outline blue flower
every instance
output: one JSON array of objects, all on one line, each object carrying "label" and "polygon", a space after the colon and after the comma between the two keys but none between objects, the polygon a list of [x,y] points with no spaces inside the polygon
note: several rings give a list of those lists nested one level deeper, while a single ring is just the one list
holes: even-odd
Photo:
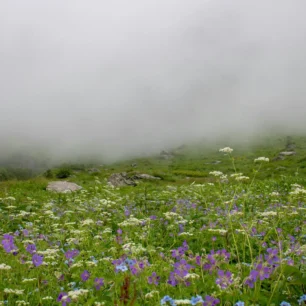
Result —
[{"label": "blue flower", "polygon": [[171,306],[176,306],[175,302],[170,296],[166,295],[166,297],[165,295],[161,301],[161,305],[167,305],[167,302],[169,302]]},{"label": "blue flower", "polygon": [[121,264],[116,266],[116,270],[117,272],[120,271],[124,272],[128,270],[127,266],[125,264]]},{"label": "blue flower", "polygon": [[242,301],[239,301],[235,303],[235,306],[243,306],[246,304]]},{"label": "blue flower", "polygon": [[190,301],[191,303],[191,305],[197,305],[199,303],[203,303],[204,301],[201,296],[197,295],[196,297],[192,297]]},{"label": "blue flower", "polygon": [[299,305],[302,305],[302,302],[306,302],[306,294],[302,295],[298,301]]},{"label": "blue flower", "polygon": [[291,306],[291,304],[287,302],[283,301],[284,302],[281,302],[280,306]]}]

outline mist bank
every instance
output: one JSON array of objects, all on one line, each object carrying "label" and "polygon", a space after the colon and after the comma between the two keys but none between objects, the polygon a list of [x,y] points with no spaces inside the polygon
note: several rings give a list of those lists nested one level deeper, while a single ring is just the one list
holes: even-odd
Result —
[{"label": "mist bank", "polygon": [[17,154],[34,156],[41,155],[46,156],[46,163],[51,164],[67,161],[94,159],[109,162],[133,157],[156,154],[161,150],[203,140],[209,143],[225,140],[224,147],[231,141],[245,143],[267,134],[299,134],[305,132],[306,94],[305,80],[306,76],[306,22],[304,16],[306,5],[304,0],[211,1],[195,0],[144,1],[136,0],[128,1],[118,0],[107,3],[96,1],[89,3],[80,0],[47,2],[32,0],[26,2],[0,1],[0,39],[1,43],[0,60],[0,158],[5,159]]}]

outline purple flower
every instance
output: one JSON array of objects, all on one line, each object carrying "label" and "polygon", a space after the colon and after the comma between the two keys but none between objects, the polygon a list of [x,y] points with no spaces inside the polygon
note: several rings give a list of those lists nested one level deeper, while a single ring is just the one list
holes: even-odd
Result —
[{"label": "purple flower", "polygon": [[203,267],[203,269],[210,272],[210,275],[215,268],[216,266],[216,260],[212,254],[208,254],[207,257],[207,258],[209,262],[204,264]]},{"label": "purple flower", "polygon": [[278,262],[279,260],[278,255],[277,257],[278,251],[278,249],[276,248],[272,249],[274,248],[268,248],[267,250],[268,254],[264,256],[266,261],[271,265],[272,265]]},{"label": "purple flower", "polygon": [[266,267],[261,263],[256,266],[255,270],[252,270],[250,274],[255,281],[258,277],[261,281],[268,278],[269,278],[271,273],[271,269],[268,267]]},{"label": "purple flower", "polygon": [[34,266],[38,267],[38,266],[42,265],[43,261],[43,258],[45,258],[41,255],[35,254],[32,256],[32,261],[34,265]]},{"label": "purple flower", "polygon": [[230,257],[230,253],[228,252],[224,249],[220,250],[219,250],[215,253],[221,257],[221,259],[222,259],[226,261],[228,261]]},{"label": "purple flower", "polygon": [[73,249],[74,250],[69,250],[65,253],[65,257],[68,259],[72,259],[78,255],[79,254],[79,250]]},{"label": "purple flower", "polygon": [[174,272],[181,277],[183,277],[187,275],[190,269],[194,268],[194,267],[186,262],[187,261],[183,259],[175,263],[174,266],[175,269]]},{"label": "purple flower", "polygon": [[204,303],[203,301],[203,306],[214,306],[220,303],[220,300],[215,298],[211,296],[205,296]]},{"label": "purple flower", "polygon": [[172,286],[176,286],[178,283],[177,275],[173,272],[170,272],[170,275],[168,281],[166,282]]},{"label": "purple flower", "polygon": [[84,271],[81,275],[81,278],[83,282],[87,281],[89,279],[90,275],[89,271],[85,270]]},{"label": "purple flower", "polygon": [[95,278],[94,283],[96,290],[100,290],[101,287],[104,286],[104,279],[102,278]]},{"label": "purple flower", "polygon": [[57,300],[57,302],[61,302],[62,304],[62,306],[66,306],[67,304],[67,303],[71,302],[71,299],[69,298],[67,293],[65,292],[61,292],[58,297]]},{"label": "purple flower", "polygon": [[248,277],[245,281],[245,285],[249,286],[249,288],[254,288],[254,283],[256,280],[251,277]]},{"label": "purple flower", "polygon": [[7,253],[9,253],[13,252],[17,250],[17,248],[14,243],[14,238],[13,236],[8,234],[4,234],[2,242],[3,247]]},{"label": "purple flower", "polygon": [[225,289],[233,282],[232,277],[232,273],[229,271],[218,270],[218,278],[216,280],[216,284],[220,286],[222,288],[220,289]]},{"label": "purple flower", "polygon": [[26,250],[26,251],[32,255],[35,253],[36,253],[36,245],[34,244],[28,244]]},{"label": "purple flower", "polygon": [[177,249],[172,250],[172,252],[171,256],[177,260],[179,260],[185,253],[189,248],[189,247],[186,241],[184,241],[182,246]]},{"label": "purple flower", "polygon": [[160,277],[156,275],[158,274],[155,272],[154,271],[151,275],[151,276],[148,277],[148,282],[149,284],[153,284],[158,285],[159,283]]}]

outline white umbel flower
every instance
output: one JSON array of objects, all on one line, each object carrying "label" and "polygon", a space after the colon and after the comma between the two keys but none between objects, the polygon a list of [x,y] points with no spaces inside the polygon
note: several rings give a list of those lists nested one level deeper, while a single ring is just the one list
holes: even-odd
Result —
[{"label": "white umbel flower", "polygon": [[228,153],[229,153],[233,152],[233,149],[229,147],[227,147],[220,149],[219,152]]},{"label": "white umbel flower", "polygon": [[254,162],[269,162],[269,158],[263,157],[259,157],[255,159]]}]

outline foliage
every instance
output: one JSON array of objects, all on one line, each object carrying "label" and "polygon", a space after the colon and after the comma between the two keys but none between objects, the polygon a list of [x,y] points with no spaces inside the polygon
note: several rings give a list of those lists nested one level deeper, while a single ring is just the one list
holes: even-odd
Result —
[{"label": "foliage", "polygon": [[56,174],[56,178],[62,179],[70,177],[72,173],[72,170],[70,168],[64,167],[65,168],[61,168],[57,170]]},{"label": "foliage", "polygon": [[46,180],[13,183],[7,184],[5,189],[0,189],[1,246],[0,251],[0,301],[14,305],[180,305],[280,305],[283,301],[298,306],[298,299],[302,301],[306,284],[305,255],[305,179],[299,175],[289,175],[260,180],[268,170],[270,163],[262,159],[252,165],[251,176],[247,173],[238,173],[235,155],[228,151],[225,157],[221,154],[222,163],[232,164],[233,169],[227,173],[217,165],[208,172],[210,181],[177,185],[157,182],[140,185],[134,188],[112,188],[101,179],[83,174],[79,178],[88,184],[84,189],[75,193],[57,195],[43,190]]}]

